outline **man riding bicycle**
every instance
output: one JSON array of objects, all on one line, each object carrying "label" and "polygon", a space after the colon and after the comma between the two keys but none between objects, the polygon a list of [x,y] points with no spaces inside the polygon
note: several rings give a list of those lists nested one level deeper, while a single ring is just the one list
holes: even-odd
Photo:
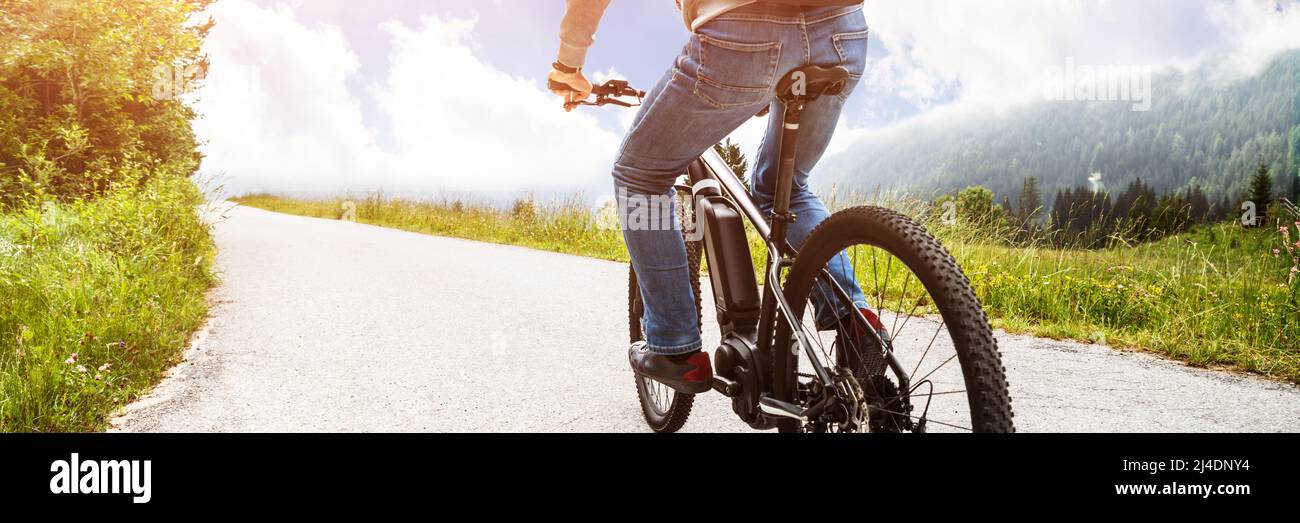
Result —
[{"label": "man riding bicycle", "polygon": [[[840,65],[849,70],[851,81],[840,94],[820,97],[803,109],[790,211],[797,218],[789,224],[789,241],[798,249],[817,225],[829,216],[826,207],[808,187],[808,176],[826,150],[846,100],[865,71],[867,28],[860,0],[678,0],[691,37],[675,63],[647,95],[626,136],[613,169],[624,236],[644,304],[644,340],[633,345],[628,356],[635,371],[683,393],[696,394],[710,390],[713,372],[708,355],[703,351],[681,227],[631,227],[628,216],[646,206],[662,206],[654,215],[674,217],[674,183],[691,162],[764,108],[779,116],[785,110],[776,96],[777,82],[793,70],[808,65]],[[593,88],[582,72],[586,54],[609,0],[567,0],[558,57],[549,75],[553,91],[567,102],[586,100]],[[782,118],[772,117],[755,164],[752,192],[756,202],[770,214],[776,190]],[[859,349],[850,352],[873,361],[856,362],[874,373],[883,372],[884,362],[876,336],[841,331],[839,343]],[[879,320],[870,310],[848,262],[828,264],[831,275],[878,331]],[[850,311],[828,300],[814,299],[817,327],[826,330],[834,329]]]}]

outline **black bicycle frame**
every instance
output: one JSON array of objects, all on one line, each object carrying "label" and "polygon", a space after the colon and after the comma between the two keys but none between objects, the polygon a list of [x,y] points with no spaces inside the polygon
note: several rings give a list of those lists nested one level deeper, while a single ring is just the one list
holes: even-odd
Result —
[{"label": "black bicycle frame", "polygon": [[[780,286],[782,270],[791,266],[798,251],[789,244],[786,237],[788,220],[798,219],[788,213],[791,185],[793,181],[793,161],[785,162],[784,153],[776,198],[770,226],[767,216],[753,200],[745,186],[716,151],[711,148],[690,166],[688,172],[693,186],[697,187],[706,180],[715,181],[723,194],[743,215],[763,240],[768,251],[760,312],[756,332],[741,332],[736,334],[753,336],[757,350],[774,356],[773,339],[778,313],[790,325],[792,333],[807,356],[819,381],[830,390],[834,387],[831,375],[816,356],[812,343],[794,321],[789,301]],[[838,298],[851,303],[847,293],[826,273],[822,279],[835,291]],[[849,307],[867,332],[873,332],[864,316],[853,307]],[[783,150],[792,152],[794,144],[783,138]],[[778,390],[778,394],[787,397],[790,391]],[[723,332],[724,338],[731,333]],[[787,130],[786,135],[794,134]]]}]

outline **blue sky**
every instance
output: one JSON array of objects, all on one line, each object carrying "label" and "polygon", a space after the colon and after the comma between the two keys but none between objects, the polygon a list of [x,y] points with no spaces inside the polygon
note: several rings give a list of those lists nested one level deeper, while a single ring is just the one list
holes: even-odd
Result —
[{"label": "blue sky", "polygon": [[[602,191],[608,184],[608,166],[630,113],[611,109],[565,114],[544,90],[544,75],[555,54],[562,0],[220,0],[211,10],[218,23],[206,46],[214,62],[197,106],[204,117],[195,124],[207,156],[204,169],[221,176],[233,192],[254,190],[331,192],[378,189],[432,193],[480,193],[532,191]],[[1041,101],[1045,71],[1068,63],[1191,68],[1209,56],[1228,56],[1234,70],[1224,74],[1249,74],[1278,50],[1300,47],[1300,0],[1007,0],[996,2],[957,0],[873,0],[865,8],[873,32],[868,73],[846,109],[831,154],[853,154],[852,144],[909,125]],[[651,87],[678,53],[689,35],[672,0],[613,0],[586,65],[594,76],[612,69],[638,86]],[[761,135],[762,122],[754,121],[734,135],[751,151]]]},{"label": "blue sky", "polygon": [[[476,20],[474,42],[481,57],[502,71],[517,76],[541,78],[555,56],[559,23],[563,12],[563,2],[559,0],[376,0],[365,2],[350,0],[311,0],[289,3],[305,24],[338,26],[352,44],[361,64],[360,74],[349,82],[350,87],[358,92],[364,87],[364,79],[385,75],[388,65],[389,42],[379,26],[394,20],[418,26],[421,16],[434,15]],[[612,68],[638,86],[649,89],[673,62],[689,35],[679,11],[671,0],[615,0],[606,14],[598,38],[588,57],[588,71],[607,71]],[[886,93],[878,93],[873,102],[888,109],[868,116],[862,96],[852,100],[848,114],[853,125],[883,124],[917,114],[919,110],[905,99]],[[375,116],[373,104],[365,104],[367,122],[383,130],[383,122]],[[282,0],[256,0],[257,4],[267,8],[287,3]],[[605,123],[613,128],[614,113],[600,113]],[[886,54],[882,46],[872,46],[871,53],[878,58]]]}]

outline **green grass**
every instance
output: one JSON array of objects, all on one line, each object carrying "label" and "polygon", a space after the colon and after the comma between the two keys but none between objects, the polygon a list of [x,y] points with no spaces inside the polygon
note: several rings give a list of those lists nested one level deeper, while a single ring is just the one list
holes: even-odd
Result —
[{"label": "green grass", "polygon": [[52,203],[0,212],[0,432],[93,431],[103,429],[113,412],[157,383],[163,370],[179,360],[192,332],[202,323],[206,313],[205,293],[214,282],[210,269],[215,249],[208,228],[195,211],[202,198],[196,187],[188,180],[163,177],[142,188],[119,189],[96,201],[61,204]]},{"label": "green grass", "polygon": [[946,242],[966,272],[994,323],[1008,330],[1056,338],[1103,342],[1113,346],[1147,349],[1199,366],[1225,366],[1300,382],[1300,281],[1287,282],[1290,265],[1272,256],[1271,249],[1281,243],[1276,229],[1245,230],[1236,225],[1207,226],[1183,235],[1135,247],[1091,251],[1036,248],[1012,248],[965,242]]},{"label": "green grass", "polygon": [[[1227,224],[1199,228],[1189,233],[1140,246],[1095,250],[1007,247],[997,240],[1001,232],[937,226],[931,228],[960,262],[995,326],[1013,332],[1147,350],[1199,366],[1233,368],[1300,383],[1300,277],[1288,282],[1288,272],[1294,263],[1283,249],[1278,257],[1272,251],[1283,246],[1282,236],[1274,226],[1250,230]],[[626,252],[616,228],[597,226],[610,223],[608,213],[594,213],[573,201],[544,206],[522,199],[509,210],[452,201],[418,202],[372,196],[356,200],[356,221],[425,233],[515,245],[626,262]],[[337,219],[344,215],[344,198],[304,200],[254,194],[235,200],[239,203],[278,212]],[[904,297],[902,269],[895,264],[888,289],[879,289],[887,303],[917,304],[919,287],[913,283]],[[870,294],[876,294],[870,283],[884,278],[884,269],[859,262],[860,279]],[[914,216],[925,216],[916,202],[903,198],[881,203]],[[758,238],[751,238],[751,249],[761,253]],[[1292,233],[1291,242],[1300,237],[1300,231]]]},{"label": "green grass", "polygon": [[362,198],[296,199],[260,194],[232,199],[240,204],[277,212],[330,219],[342,219],[345,213],[344,202],[355,202],[355,219],[363,223],[442,236],[529,247],[537,249],[617,261],[627,261],[627,253],[617,227],[601,226],[601,220],[616,224],[618,219],[611,212],[604,216],[594,216],[591,211],[574,200],[546,205],[523,198],[506,211],[487,205],[448,201],[416,201],[389,199],[374,195]]}]

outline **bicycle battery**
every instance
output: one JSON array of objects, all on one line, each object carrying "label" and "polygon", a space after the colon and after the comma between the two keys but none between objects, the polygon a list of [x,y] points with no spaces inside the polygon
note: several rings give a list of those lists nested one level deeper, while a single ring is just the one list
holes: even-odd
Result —
[{"label": "bicycle battery", "polygon": [[750,251],[742,217],[731,201],[712,190],[698,191],[696,199],[703,227],[709,275],[716,303],[719,324],[729,330],[747,330],[757,327],[760,308],[760,299]]}]

